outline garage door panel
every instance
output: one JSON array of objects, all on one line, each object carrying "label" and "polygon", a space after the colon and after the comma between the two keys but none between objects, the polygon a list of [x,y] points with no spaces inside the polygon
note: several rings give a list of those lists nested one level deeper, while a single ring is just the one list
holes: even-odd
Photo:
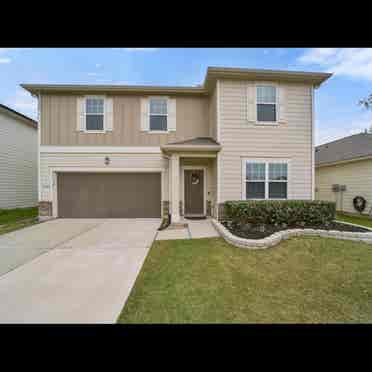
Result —
[{"label": "garage door panel", "polygon": [[60,217],[71,218],[158,218],[161,214],[161,177],[160,173],[60,173],[58,176],[58,208]]}]

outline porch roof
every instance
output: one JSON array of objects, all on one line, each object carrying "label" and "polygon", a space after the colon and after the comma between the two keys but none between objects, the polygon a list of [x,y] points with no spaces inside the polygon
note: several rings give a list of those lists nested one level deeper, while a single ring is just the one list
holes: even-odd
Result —
[{"label": "porch roof", "polygon": [[191,152],[195,151],[200,152],[217,152],[221,150],[221,145],[216,141],[212,138],[208,137],[198,137],[182,141],[168,143],[161,146],[161,149],[166,152]]}]

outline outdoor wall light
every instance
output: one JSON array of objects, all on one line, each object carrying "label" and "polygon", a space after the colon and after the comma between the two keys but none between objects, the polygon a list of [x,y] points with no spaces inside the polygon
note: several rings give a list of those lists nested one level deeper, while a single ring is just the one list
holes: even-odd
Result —
[{"label": "outdoor wall light", "polygon": [[104,160],[105,165],[109,165],[110,163],[110,159],[107,155]]}]

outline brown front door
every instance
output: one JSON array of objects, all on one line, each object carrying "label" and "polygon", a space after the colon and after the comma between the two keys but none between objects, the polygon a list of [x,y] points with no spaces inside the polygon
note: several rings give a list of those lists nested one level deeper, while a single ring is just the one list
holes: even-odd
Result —
[{"label": "brown front door", "polygon": [[185,188],[185,215],[204,215],[204,170],[185,170],[184,176]]},{"label": "brown front door", "polygon": [[70,218],[158,218],[161,216],[161,177],[160,173],[59,173],[57,177],[58,193],[58,213],[59,217]]}]

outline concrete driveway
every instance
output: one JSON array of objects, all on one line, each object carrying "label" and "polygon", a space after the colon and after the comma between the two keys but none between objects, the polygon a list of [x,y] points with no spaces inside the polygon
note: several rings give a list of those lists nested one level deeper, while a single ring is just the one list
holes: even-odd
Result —
[{"label": "concrete driveway", "polygon": [[57,219],[0,236],[0,323],[114,323],[119,315],[140,270],[160,224],[160,219]]}]

